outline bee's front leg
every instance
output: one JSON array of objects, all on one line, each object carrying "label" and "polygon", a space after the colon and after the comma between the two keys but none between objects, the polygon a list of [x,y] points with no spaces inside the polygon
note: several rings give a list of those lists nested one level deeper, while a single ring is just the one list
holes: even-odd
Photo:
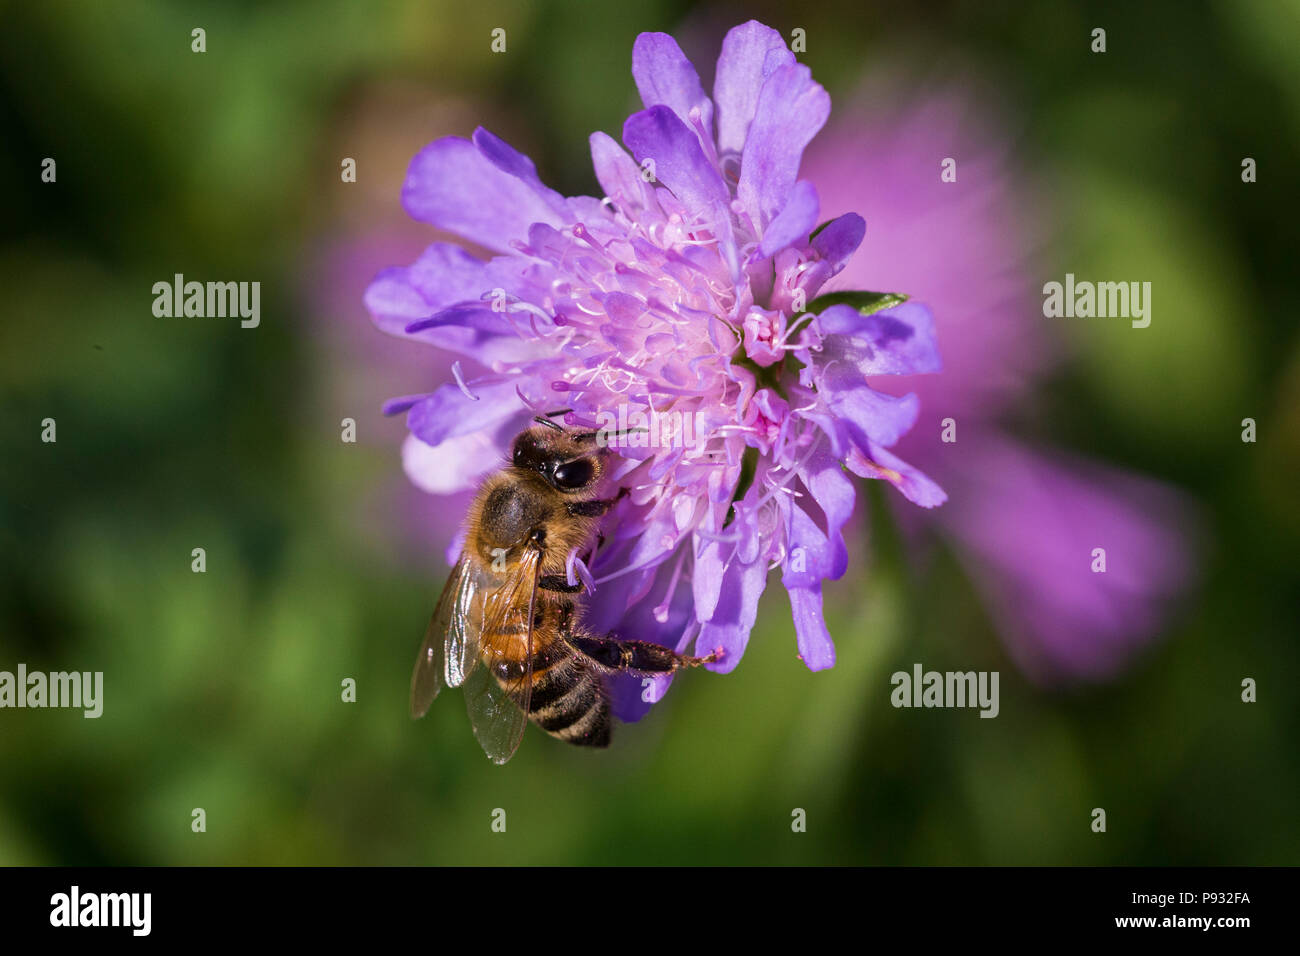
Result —
[{"label": "bee's front leg", "polygon": [[585,635],[572,635],[568,640],[576,649],[599,664],[612,669],[622,669],[648,673],[670,673],[685,667],[694,667],[718,660],[717,651],[703,658],[679,654],[663,646],[649,642],[634,640],[624,640],[612,637],[596,637]]}]

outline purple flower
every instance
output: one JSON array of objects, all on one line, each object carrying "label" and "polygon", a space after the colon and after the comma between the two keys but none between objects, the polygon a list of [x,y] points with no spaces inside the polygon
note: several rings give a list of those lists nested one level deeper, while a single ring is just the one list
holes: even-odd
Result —
[{"label": "purple flower", "polygon": [[[732,29],[724,39],[711,101],[677,43],[665,34],[641,34],[633,48],[633,75],[646,108],[626,120],[621,145],[600,131],[589,139],[601,197],[563,197],[543,184],[532,161],[481,127],[470,139],[440,138],[415,156],[402,191],[409,214],[498,254],[485,261],[450,243],[432,244],[413,265],[381,272],[367,291],[366,303],[379,327],[456,353],[455,380],[430,393],[392,400],[388,412],[406,411],[409,431],[427,450],[405,455],[408,472],[422,486],[451,490],[471,484],[499,464],[512,436],[534,415],[564,407],[566,423],[619,435],[617,480],[629,492],[611,512],[589,569],[596,585],[585,610],[589,626],[704,654],[721,651],[713,670],[731,671],[743,653],[770,570],[780,567],[802,659],[814,670],[832,666],[835,652],[822,616],[822,581],[843,575],[848,558],[841,531],[853,511],[855,488],[845,471],[890,482],[911,500],[928,508],[945,500],[935,483],[888,451],[918,418],[919,401],[878,391],[866,378],[933,372],[940,368],[929,311],[923,306],[849,298],[823,307],[814,300],[824,283],[841,271],[864,237],[864,220],[851,211],[822,224],[818,190],[797,175],[804,148],[829,117],[829,98],[774,31],[753,21]],[[649,434],[621,430],[627,421],[649,424]],[[635,717],[639,698],[620,715]]]}]

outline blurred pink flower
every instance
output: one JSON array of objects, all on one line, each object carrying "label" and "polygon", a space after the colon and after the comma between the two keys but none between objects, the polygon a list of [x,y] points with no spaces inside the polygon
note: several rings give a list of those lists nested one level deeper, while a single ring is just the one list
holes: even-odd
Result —
[{"label": "blurred pink flower", "polygon": [[[916,426],[896,450],[935,478],[951,495],[946,507],[905,518],[946,534],[971,573],[1015,661],[1030,677],[1041,682],[1111,677],[1158,632],[1166,606],[1190,581],[1189,537],[1179,527],[1190,520],[1189,509],[1171,488],[1027,445],[1008,436],[1000,422],[1006,412],[1025,403],[1061,352],[1041,308],[1040,281],[1032,270],[1035,229],[1027,214],[1035,197],[1012,173],[992,119],[972,100],[951,90],[903,97],[879,91],[839,108],[833,123],[808,150],[804,173],[822,187],[823,219],[854,208],[866,218],[867,231],[859,253],[829,287],[905,292],[931,305],[945,362],[944,374],[893,380],[891,386],[918,393],[922,411]],[[941,181],[941,163],[956,160],[956,182]],[[1092,571],[1094,548],[1106,549],[1106,572]],[[942,442],[942,422],[954,419],[957,441]]]}]

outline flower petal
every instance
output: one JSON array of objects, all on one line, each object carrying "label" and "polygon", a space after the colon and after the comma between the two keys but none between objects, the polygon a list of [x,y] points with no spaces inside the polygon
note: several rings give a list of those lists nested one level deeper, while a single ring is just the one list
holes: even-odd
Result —
[{"label": "flower petal", "polygon": [[624,149],[611,137],[600,131],[591,134],[589,139],[595,175],[606,195],[621,207],[631,206],[635,209],[647,210],[655,209],[652,186],[643,179],[640,168]]},{"label": "flower petal", "polygon": [[865,235],[866,221],[856,213],[847,213],[836,218],[828,223],[812,237],[811,245],[822,258],[832,265],[832,274],[839,271],[860,245]]},{"label": "flower petal", "polygon": [[942,366],[934,331],[933,317],[927,306],[909,301],[895,307],[864,315],[850,305],[832,305],[819,315],[817,323],[824,336],[822,357],[824,362],[841,361],[853,364],[865,375],[904,375],[939,372]]},{"label": "flower petal", "polygon": [[477,298],[483,290],[484,262],[455,244],[439,242],[429,245],[410,266],[387,269],[380,273],[366,290],[365,303],[376,324],[386,333],[402,335],[407,324],[455,303]]},{"label": "flower petal", "polygon": [[804,148],[824,124],[829,114],[830,100],[824,89],[812,80],[809,68],[797,63],[778,68],[764,82],[745,144],[737,196],[759,229],[765,227],[783,207],[796,180]]},{"label": "flower petal", "polygon": [[819,213],[819,200],[816,190],[809,181],[800,181],[795,184],[785,205],[766,228],[760,247],[760,256],[769,257],[788,246],[807,239],[817,222]]},{"label": "flower petal", "polygon": [[724,39],[717,64],[714,92],[718,120],[717,138],[719,150],[740,152],[743,148],[758,102],[764,80],[777,69],[795,62],[794,55],[788,50],[781,34],[760,22],[752,20],[730,30]]},{"label": "flower petal", "polygon": [[633,76],[644,105],[648,108],[660,105],[668,106],[689,128],[693,128],[689,113],[692,108],[699,108],[705,133],[711,135],[713,105],[703,91],[697,71],[682,51],[674,38],[664,33],[641,33],[634,43],[632,68]]},{"label": "flower petal", "polygon": [[819,393],[829,408],[844,424],[858,447],[866,451],[870,442],[891,447],[914,425],[919,411],[919,403],[914,394],[909,394],[900,398],[871,388],[859,370],[849,362],[836,361],[822,369],[817,384]]},{"label": "flower petal", "polygon": [[515,362],[527,359],[536,351],[513,331],[499,314],[486,326],[481,322],[426,322],[458,302],[477,302],[482,293],[500,287],[515,295],[520,291],[533,294],[523,277],[519,260],[502,257],[485,263],[460,247],[446,243],[436,243],[428,247],[412,265],[384,270],[368,285],[364,301],[374,323],[385,332],[422,342],[490,364],[497,361]]},{"label": "flower petal", "polygon": [[782,582],[788,587],[804,587],[819,586],[822,580],[832,576],[839,561],[839,554],[826,535],[803,507],[793,504],[785,507],[786,517],[785,537],[789,553],[783,564]]},{"label": "flower petal", "polygon": [[435,447],[424,442],[412,433],[408,433],[403,443],[401,453],[403,468],[410,481],[422,490],[434,494],[449,494],[473,489],[486,474],[500,467],[501,453],[492,430],[484,429],[450,438]]},{"label": "flower petal", "polygon": [[883,448],[872,444],[867,454],[855,446],[850,450],[845,463],[850,470],[861,477],[886,480],[900,490],[907,499],[922,507],[933,508],[947,502],[947,494],[931,479],[919,470],[896,457]]},{"label": "flower petal", "polygon": [[438,446],[448,439],[497,426],[512,414],[521,414],[526,411],[517,391],[517,380],[513,377],[504,377],[495,381],[475,381],[468,386],[475,397],[471,399],[454,383],[443,385],[410,409],[407,420],[408,429],[428,445]]},{"label": "flower petal", "polygon": [[714,540],[705,540],[696,553],[692,577],[692,586],[696,616],[702,620],[707,620],[713,616],[720,600],[725,578],[726,566],[722,543]]},{"label": "flower petal", "polygon": [[499,169],[515,177],[529,186],[558,216],[567,221],[573,218],[565,199],[560,193],[548,187],[541,181],[533,161],[484,128],[477,127],[471,140],[484,156]]},{"label": "flower petal", "polygon": [[513,330],[503,313],[495,311],[486,305],[464,304],[441,310],[433,315],[413,321],[404,330],[409,334],[415,334],[429,329],[453,327],[457,327],[485,332],[494,335],[511,335]]},{"label": "flower petal", "polygon": [[702,624],[700,633],[695,642],[696,656],[705,656],[716,651],[720,652],[719,661],[705,666],[717,673],[728,673],[738,665],[743,654],[756,619],[758,602],[765,587],[768,567],[765,560],[760,559],[747,565],[734,559],[725,570],[720,599],[709,621]]},{"label": "flower petal", "polygon": [[836,660],[835,648],[824,619],[821,586],[812,587],[792,587],[788,590],[799,655],[804,664],[813,672],[833,667]]},{"label": "flower petal", "polygon": [[473,143],[459,137],[445,137],[425,146],[412,160],[402,191],[403,206],[412,217],[457,234],[486,247],[502,252],[510,251],[511,240],[526,241],[529,224],[542,221],[558,228],[565,221],[534,186],[498,166]]},{"label": "flower petal", "polygon": [[816,452],[806,463],[802,476],[813,497],[825,515],[828,529],[828,538],[832,548],[831,562],[825,577],[832,579],[839,579],[847,569],[847,550],[842,534],[842,529],[852,516],[856,501],[856,491],[853,483],[845,473],[840,462],[829,450]]},{"label": "flower petal", "polygon": [[650,158],[653,162],[655,179],[665,186],[692,211],[705,211],[727,203],[729,195],[721,176],[704,155],[697,137],[669,107],[659,105],[632,115],[624,125],[623,140],[640,165]]}]

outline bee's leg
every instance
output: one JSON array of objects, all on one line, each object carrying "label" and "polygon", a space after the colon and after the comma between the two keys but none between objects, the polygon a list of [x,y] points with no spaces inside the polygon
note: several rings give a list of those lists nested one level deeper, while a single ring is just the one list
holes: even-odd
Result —
[{"label": "bee's leg", "polygon": [[627,487],[622,487],[614,498],[585,501],[570,502],[566,505],[566,509],[571,516],[586,517],[601,517],[618,501],[629,493]]},{"label": "bee's leg", "polygon": [[547,590],[562,593],[576,593],[583,590],[583,583],[580,581],[573,585],[569,585],[566,576],[561,574],[542,575],[538,581],[538,587]]},{"label": "bee's leg", "polygon": [[647,673],[670,673],[685,667],[694,667],[718,660],[717,652],[704,657],[696,657],[679,654],[663,646],[649,642],[578,634],[569,637],[569,643],[582,653],[603,666],[614,669],[623,669]]}]

